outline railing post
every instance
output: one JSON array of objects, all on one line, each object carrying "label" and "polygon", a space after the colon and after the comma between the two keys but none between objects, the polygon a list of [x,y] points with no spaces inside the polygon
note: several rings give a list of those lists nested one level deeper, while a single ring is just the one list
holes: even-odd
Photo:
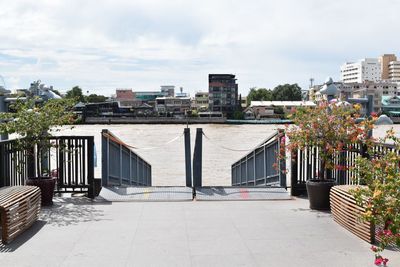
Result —
[{"label": "railing post", "polygon": [[[32,178],[36,176],[36,172],[35,155],[35,149],[33,146],[27,149],[27,178]],[[37,160],[39,160],[38,158]]]},{"label": "railing post", "polygon": [[341,185],[345,185],[346,183],[346,165],[347,159],[346,151],[340,151],[338,154],[338,164],[343,168],[340,168],[337,172],[338,176],[337,177],[337,184]]},{"label": "railing post", "polygon": [[129,177],[128,175],[129,179],[129,185],[130,185],[134,184],[132,182],[132,151],[129,150]]},{"label": "railing post", "polygon": [[186,183],[186,187],[192,187],[192,170],[191,153],[190,134],[190,128],[185,128],[184,131],[184,135],[185,155],[185,163]]},{"label": "railing post", "polygon": [[64,160],[65,154],[65,142],[63,138],[60,138],[58,144],[58,160],[59,160],[58,164],[57,177],[58,175],[57,190],[61,189],[60,188],[60,186],[64,184],[64,173],[65,163],[64,165],[65,159]]},{"label": "railing post", "polygon": [[5,146],[4,144],[0,144],[0,187],[4,187],[5,185],[5,168],[4,163],[5,165],[5,158],[4,160],[5,154],[4,149],[5,151]]},{"label": "railing post", "polygon": [[[4,95],[0,95],[0,112],[7,112],[7,109],[5,100],[6,96]],[[0,141],[5,140],[9,139],[8,138],[8,134],[1,134],[0,137]]]},{"label": "railing post", "polygon": [[151,179],[152,175],[152,168],[150,164],[149,167],[149,177],[148,178],[149,182],[148,186],[152,186],[152,177]]},{"label": "railing post", "polygon": [[263,149],[263,171],[264,185],[268,184],[267,183],[267,158],[266,151],[266,147],[264,144]]},{"label": "railing post", "polygon": [[109,154],[109,150],[108,145],[109,147],[108,137],[103,136],[108,132],[106,129],[103,129],[102,132],[102,186],[108,186],[108,175],[109,169],[108,171],[109,165],[108,167]]},{"label": "railing post", "polygon": [[88,171],[87,176],[88,174],[88,178],[87,180],[89,185],[88,192],[88,197],[92,199],[94,199],[95,195],[95,191],[94,174],[94,138],[95,137],[91,136],[87,138],[88,152],[87,157],[88,167]]},{"label": "railing post", "polygon": [[196,187],[201,187],[202,185],[202,137],[203,131],[202,133],[202,128],[197,128],[196,133],[195,147],[194,151],[193,164],[193,186]]},{"label": "railing post", "polygon": [[296,196],[299,194],[297,190],[298,180],[298,149],[294,149],[291,153],[291,194],[292,196]]},{"label": "railing post", "polygon": [[256,186],[256,150],[254,150],[253,153],[253,184],[254,182],[253,186]]},{"label": "railing post", "polygon": [[122,146],[123,145],[119,144],[119,185],[121,186],[123,185],[122,176],[123,169],[122,168],[122,160],[123,162],[122,155]]},{"label": "railing post", "polygon": [[280,186],[283,187],[287,188],[286,175],[286,159],[285,155],[286,151],[286,146],[285,133],[283,129],[279,129],[277,138],[278,138],[278,152],[280,156],[279,159],[279,168]]},{"label": "railing post", "polygon": [[249,185],[249,172],[247,168],[249,167],[247,166],[249,162],[248,156],[246,156],[246,163],[245,161],[246,167],[244,168],[246,177],[246,181],[245,185]]}]

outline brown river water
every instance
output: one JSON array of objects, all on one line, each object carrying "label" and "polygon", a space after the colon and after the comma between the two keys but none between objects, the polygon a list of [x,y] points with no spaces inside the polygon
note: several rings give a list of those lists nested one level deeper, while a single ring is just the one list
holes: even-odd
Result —
[{"label": "brown river water", "polygon": [[[127,144],[139,148],[139,150],[133,150],[152,165],[152,177],[153,185],[164,186],[181,186],[185,185],[185,166],[184,143],[183,132],[186,125],[161,125],[157,124],[147,125],[143,124],[125,125],[80,125],[76,126],[72,129],[64,129],[56,133],[58,135],[94,135],[95,139],[97,159],[97,166],[95,170],[95,176],[101,178],[101,133],[102,129],[107,129]],[[231,184],[231,165],[249,152],[269,136],[278,128],[283,128],[283,125],[251,125],[247,124],[241,125],[203,124],[189,125],[191,132],[191,136],[192,156],[193,154],[196,128],[201,128],[209,140],[203,137],[203,185],[208,186],[214,186],[216,185],[227,186]],[[387,129],[392,126],[379,126],[374,132],[374,137],[382,137]],[[400,134],[400,125],[394,125],[395,132]],[[248,152],[244,151],[233,151],[228,149],[239,150],[249,150]],[[168,143],[170,141],[179,136],[174,142]]]}]

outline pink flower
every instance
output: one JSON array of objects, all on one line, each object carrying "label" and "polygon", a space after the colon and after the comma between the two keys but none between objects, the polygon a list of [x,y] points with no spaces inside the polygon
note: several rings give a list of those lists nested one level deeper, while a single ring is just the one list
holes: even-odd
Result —
[{"label": "pink flower", "polygon": [[377,252],[378,251],[377,247],[373,246],[371,246],[371,250],[374,252]]},{"label": "pink flower", "polygon": [[343,170],[341,171],[346,170],[346,166],[342,165],[336,165],[336,169],[339,170]]},{"label": "pink flower", "polygon": [[384,265],[385,267],[386,265],[386,264],[389,260],[387,258],[383,258],[385,259],[382,259],[382,261]]},{"label": "pink flower", "polygon": [[376,263],[374,264],[380,266],[383,262],[383,260],[381,256],[380,256],[376,258],[374,263]]},{"label": "pink flower", "polygon": [[384,235],[389,236],[393,235],[392,234],[391,230],[389,228],[388,230],[384,230]]}]

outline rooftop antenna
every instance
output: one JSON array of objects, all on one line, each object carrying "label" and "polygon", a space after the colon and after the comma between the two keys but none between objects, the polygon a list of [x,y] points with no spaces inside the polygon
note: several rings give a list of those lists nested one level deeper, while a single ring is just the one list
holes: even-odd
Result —
[{"label": "rooftop antenna", "polygon": [[310,88],[314,87],[313,86],[314,80],[314,78],[311,78],[309,79],[310,81]]}]

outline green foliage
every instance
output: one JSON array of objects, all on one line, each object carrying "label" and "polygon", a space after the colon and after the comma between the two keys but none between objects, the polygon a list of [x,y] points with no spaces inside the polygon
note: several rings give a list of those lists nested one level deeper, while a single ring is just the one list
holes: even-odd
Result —
[{"label": "green foliage", "polygon": [[273,89],[272,94],[272,99],[275,101],[301,101],[302,99],[301,88],[296,84],[286,84],[282,85],[279,85]]},{"label": "green foliage", "polygon": [[30,139],[33,141],[55,126],[59,126],[73,122],[73,114],[67,110],[72,110],[72,103],[70,100],[62,99],[52,99],[41,105],[35,103],[35,100],[29,100],[25,102],[21,101],[18,101],[10,107],[16,112],[12,113],[0,113],[0,120],[6,121],[0,125],[0,133],[11,134],[16,133],[22,137]]},{"label": "green foliage", "polygon": [[191,110],[190,115],[190,117],[199,117],[199,113],[198,115],[199,112],[196,110]]},{"label": "green foliage", "polygon": [[77,102],[85,102],[85,98],[82,92],[82,89],[78,86],[76,86],[71,89],[72,90],[67,91],[65,98],[69,99],[73,99]]},{"label": "green foliage", "polygon": [[[0,121],[4,121],[0,125],[0,134],[16,134],[20,137],[16,141],[18,150],[25,150],[30,151],[37,145],[36,154],[37,152],[37,158],[42,158],[43,152],[44,151],[51,146],[51,145],[48,139],[51,135],[51,131],[56,131],[61,130],[56,127],[68,124],[72,124],[74,121],[74,115],[71,111],[73,106],[73,101],[65,99],[52,99],[43,104],[37,104],[34,98],[27,101],[18,101],[10,107],[15,112],[5,113],[0,113]],[[40,165],[37,161],[39,174],[40,176]]]},{"label": "green foliage", "polygon": [[234,120],[244,120],[244,112],[238,110],[234,112],[233,117]]},{"label": "green foliage", "polygon": [[400,155],[395,151],[400,151],[400,139],[396,137],[394,131],[390,130],[382,141],[384,143],[389,142],[393,143],[394,150],[388,150],[382,153],[375,149],[375,143],[367,142],[369,158],[363,157],[357,158],[354,170],[356,175],[359,179],[360,183],[367,186],[358,187],[353,192],[358,204],[365,207],[365,212],[361,218],[372,223],[383,230],[378,231],[378,239],[380,239],[380,243],[378,247],[373,249],[377,257],[381,257],[378,253],[382,251],[390,244],[395,244],[400,248],[400,173],[399,169]]},{"label": "green foliage", "polygon": [[93,103],[105,102],[107,98],[105,96],[101,95],[94,94],[90,94],[90,95],[86,97],[86,102]]},{"label": "green foliage", "polygon": [[284,114],[284,110],[283,107],[274,107],[273,110],[274,110],[274,114],[279,114],[283,115]]},{"label": "green foliage", "polygon": [[272,90],[272,91],[268,89],[264,88],[254,88],[256,87],[251,88],[247,97],[247,106],[253,101],[301,101],[302,97],[301,88],[296,84],[285,84],[283,85],[279,85]]},{"label": "green foliage", "polygon": [[258,89],[254,87],[255,88],[251,88],[249,93],[247,97],[247,104],[248,106],[251,102],[252,101],[272,101],[272,91],[268,89],[262,88],[258,88]]}]

